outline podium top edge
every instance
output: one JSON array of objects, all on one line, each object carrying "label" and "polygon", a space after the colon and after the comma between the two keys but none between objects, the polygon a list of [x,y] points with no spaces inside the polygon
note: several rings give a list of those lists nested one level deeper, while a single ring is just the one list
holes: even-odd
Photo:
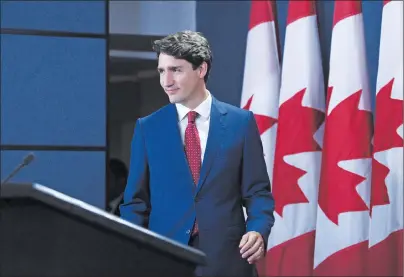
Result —
[{"label": "podium top edge", "polygon": [[13,183],[9,182],[0,186],[0,199],[19,198],[28,198],[41,202],[67,214],[75,216],[102,227],[121,234],[128,238],[147,245],[153,248],[170,254],[178,258],[186,260],[192,263],[203,265],[206,264],[206,256],[202,251],[180,243],[137,225],[131,223],[105,211],[75,198],[69,196],[57,191],[36,183]]}]

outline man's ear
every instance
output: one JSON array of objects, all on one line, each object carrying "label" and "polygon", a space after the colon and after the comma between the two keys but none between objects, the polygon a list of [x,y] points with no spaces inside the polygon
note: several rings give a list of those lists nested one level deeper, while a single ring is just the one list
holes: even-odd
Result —
[{"label": "man's ear", "polygon": [[200,78],[204,78],[207,73],[208,66],[206,62],[203,62],[199,67],[199,76]]}]

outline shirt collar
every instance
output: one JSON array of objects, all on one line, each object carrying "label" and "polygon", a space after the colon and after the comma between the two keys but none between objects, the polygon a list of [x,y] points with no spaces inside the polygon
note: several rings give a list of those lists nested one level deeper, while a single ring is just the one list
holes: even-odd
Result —
[{"label": "shirt collar", "polygon": [[[208,94],[207,98],[194,109],[202,118],[207,119],[210,117],[212,98],[211,94],[208,91]],[[178,121],[182,121],[191,109],[181,104],[177,103],[174,105],[176,105],[178,116]]]}]

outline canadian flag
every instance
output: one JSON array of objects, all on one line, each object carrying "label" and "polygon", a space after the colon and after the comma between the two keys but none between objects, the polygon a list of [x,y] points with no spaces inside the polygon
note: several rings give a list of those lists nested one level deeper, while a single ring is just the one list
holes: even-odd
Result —
[{"label": "canadian flag", "polygon": [[273,5],[274,1],[251,1],[251,5],[249,31],[247,37],[246,53],[241,100],[241,107],[254,113],[263,144],[263,148],[267,169],[271,182],[272,182],[273,163],[277,125],[280,78],[280,66],[278,50],[276,29],[274,21]]},{"label": "canadian flag", "polygon": [[329,276],[333,275],[344,276],[351,275],[360,276],[365,274],[366,256],[368,250],[370,190],[372,157],[371,152],[372,124],[372,115],[368,82],[361,1],[335,1],[334,14],[334,23],[332,35],[330,58],[330,66],[323,154],[319,192],[314,263],[314,275],[321,276]]},{"label": "canadian flag", "polygon": [[289,276],[294,275],[307,276],[312,274],[313,266],[314,242],[316,221],[317,195],[321,164],[321,153],[323,134],[323,123],[325,114],[325,94],[317,20],[314,1],[289,1],[280,94],[278,127],[274,166],[273,185],[273,192],[275,200],[275,225],[270,236],[268,244],[268,252],[266,256],[266,270],[263,276]]},{"label": "canadian flag", "polygon": [[376,101],[374,147],[372,170],[371,219],[369,241],[369,268],[368,275],[379,276],[403,276],[403,166],[403,1],[385,1],[383,9],[380,45],[378,74],[376,88]]},{"label": "canadian flag", "polygon": [[[277,127],[279,95],[280,79],[280,65],[274,11],[274,1],[263,1],[257,0],[251,2],[249,31],[247,37],[246,53],[241,102],[242,108],[253,112],[256,120],[263,145],[263,149],[267,170],[271,183],[273,182],[273,166]],[[258,265],[258,270],[262,272],[265,265],[265,261],[261,261]],[[247,217],[245,209],[245,217]]]}]

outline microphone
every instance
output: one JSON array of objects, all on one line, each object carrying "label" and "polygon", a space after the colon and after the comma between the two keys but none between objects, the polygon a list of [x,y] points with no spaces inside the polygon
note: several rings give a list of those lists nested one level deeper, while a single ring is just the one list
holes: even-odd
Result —
[{"label": "microphone", "polygon": [[29,153],[28,155],[24,157],[23,162],[16,167],[7,177],[4,181],[2,181],[0,186],[4,184],[14,176],[24,167],[28,165],[33,161],[35,157],[33,153]]}]

